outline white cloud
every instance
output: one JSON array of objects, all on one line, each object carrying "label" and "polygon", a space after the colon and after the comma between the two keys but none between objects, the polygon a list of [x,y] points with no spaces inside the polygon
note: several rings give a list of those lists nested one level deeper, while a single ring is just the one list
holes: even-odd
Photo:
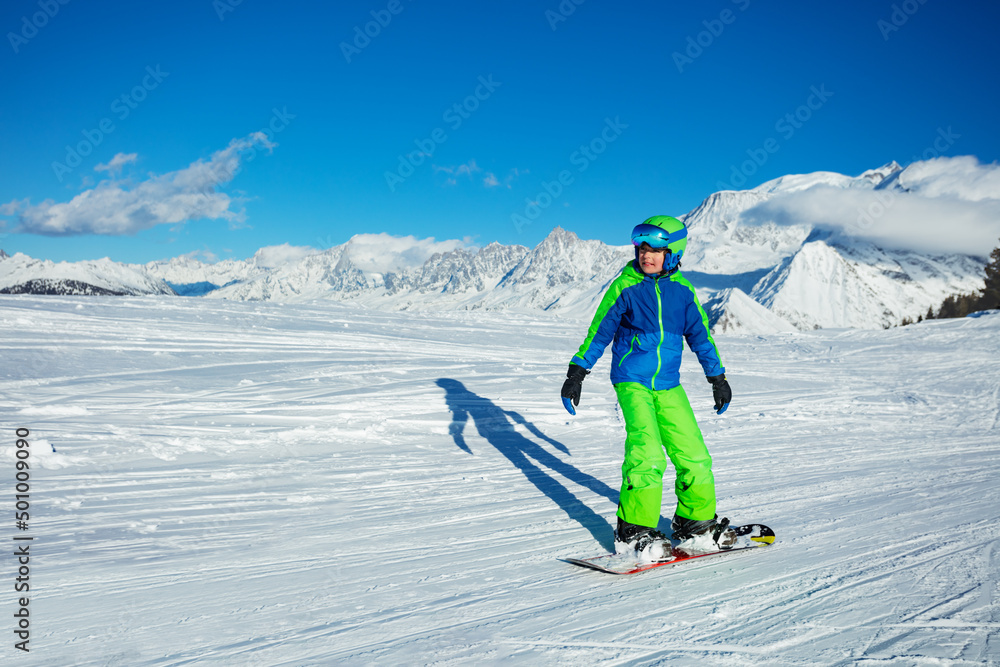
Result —
[{"label": "white cloud", "polygon": [[265,247],[258,250],[254,255],[257,265],[266,268],[274,268],[282,265],[296,262],[307,257],[322,252],[315,248],[307,246],[293,246],[287,243],[279,245]]},{"label": "white cloud", "polygon": [[955,197],[970,201],[981,201],[987,199],[1000,200],[1000,165],[995,163],[986,165],[981,164],[975,156],[960,156],[956,157],[941,157],[911,164],[900,175],[900,186],[928,197]]},{"label": "white cloud", "polygon": [[[104,180],[65,203],[57,203],[49,199],[34,206],[27,202],[11,202],[3,207],[7,215],[17,214],[19,223],[16,232],[49,235],[77,235],[82,234],[127,235],[162,224],[174,224],[197,219],[224,219],[234,223],[243,222],[243,212],[231,210],[233,200],[225,193],[216,191],[216,187],[230,182],[236,175],[247,153],[265,148],[269,151],[275,146],[263,132],[255,132],[245,137],[232,140],[226,148],[218,151],[207,160],[198,160],[183,169],[158,176],[152,175],[146,180],[134,185],[110,179]],[[110,167],[117,159],[119,166],[131,160],[128,155],[119,158],[120,154],[105,166]]]},{"label": "white cloud", "polygon": [[972,202],[952,197],[929,197],[898,191],[845,190],[826,186],[819,186],[801,191],[778,195],[747,211],[741,216],[741,222],[758,224],[771,221],[780,224],[809,224],[815,227],[866,240],[883,247],[904,249],[936,254],[956,253],[987,257],[1000,236],[1000,200]]},{"label": "white cloud", "polygon": [[456,166],[446,166],[434,165],[433,169],[438,172],[444,172],[456,176],[460,176],[464,175],[471,178],[473,174],[481,171],[481,169],[476,163],[474,158],[467,163]]},{"label": "white cloud", "polygon": [[[205,248],[206,249],[197,250],[178,256],[182,259],[190,259],[206,263],[213,264],[219,261],[219,257],[209,249]],[[166,262],[170,260],[162,260]]]},{"label": "white cloud", "polygon": [[134,162],[138,159],[138,153],[117,153],[107,164],[99,164],[94,167],[94,171],[106,171],[112,173],[119,172],[124,165]]},{"label": "white cloud", "polygon": [[345,251],[352,263],[363,271],[376,273],[395,272],[420,267],[435,253],[442,253],[471,246],[470,239],[437,241],[433,238],[419,239],[413,236],[397,237],[382,233],[377,234],[361,234],[353,236],[348,242]]},{"label": "white cloud", "polygon": [[778,194],[743,213],[739,221],[749,224],[777,223],[786,225],[803,224],[872,242],[879,246],[937,254],[955,253],[987,257],[1000,239],[1000,172],[997,165],[980,165],[974,157],[966,158],[940,158],[913,164],[899,175],[899,184],[903,189],[891,188],[882,190],[848,189],[822,185],[799,191]]},{"label": "white cloud", "polygon": [[[477,165],[476,160],[472,159],[468,163],[454,166],[433,165],[434,172],[442,172],[450,176],[444,180],[444,185],[449,186],[457,185],[457,177],[466,176],[471,182],[476,174],[482,173],[482,168]],[[486,188],[503,187],[510,189],[520,175],[528,173],[528,170],[521,170],[513,167],[502,180],[492,171],[486,172],[482,179],[482,183]]]},{"label": "white cloud", "polygon": [[519,177],[522,173],[527,174],[529,170],[521,170],[517,168],[512,168],[502,182],[491,172],[488,173],[484,183],[487,187],[494,187],[501,186],[511,189],[513,184]]},{"label": "white cloud", "polygon": [[21,200],[14,200],[5,204],[0,204],[0,215],[7,216],[15,216],[19,210],[30,205],[30,202],[28,198]]}]

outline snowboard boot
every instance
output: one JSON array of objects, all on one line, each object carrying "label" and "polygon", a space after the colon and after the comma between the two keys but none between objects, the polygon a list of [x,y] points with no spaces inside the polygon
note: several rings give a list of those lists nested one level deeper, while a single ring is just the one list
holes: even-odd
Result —
[{"label": "snowboard boot", "polygon": [[718,520],[718,516],[711,520],[698,521],[679,517],[675,515],[672,521],[673,539],[680,541],[678,548],[687,551],[713,551],[718,549],[725,550],[733,548],[738,540],[735,531],[729,527],[729,518]]},{"label": "snowboard boot", "polygon": [[633,524],[626,522],[619,517],[617,527],[615,531],[615,545],[616,553],[620,555],[635,555],[640,562],[655,562],[671,558],[672,548],[669,541],[664,534],[652,528]]}]

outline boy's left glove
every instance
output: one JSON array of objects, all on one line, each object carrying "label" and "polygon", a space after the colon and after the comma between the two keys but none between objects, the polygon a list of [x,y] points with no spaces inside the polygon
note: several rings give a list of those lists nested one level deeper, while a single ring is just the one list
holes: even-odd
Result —
[{"label": "boy's left glove", "polygon": [[591,372],[578,365],[570,363],[567,373],[567,378],[562,387],[561,393],[563,405],[571,415],[576,415],[574,405],[579,406],[583,379]]},{"label": "boy's left glove", "polygon": [[708,382],[712,384],[715,403],[714,407],[719,415],[725,412],[732,399],[732,393],[731,388],[723,373],[722,375],[707,377]]}]

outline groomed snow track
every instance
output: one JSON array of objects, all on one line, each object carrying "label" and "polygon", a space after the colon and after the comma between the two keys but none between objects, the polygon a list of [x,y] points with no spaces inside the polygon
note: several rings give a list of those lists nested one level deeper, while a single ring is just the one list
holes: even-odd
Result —
[{"label": "groomed snow track", "polygon": [[933,322],[885,331],[827,331],[717,338],[736,397],[724,417],[712,414],[710,391],[693,356],[685,361],[684,380],[715,459],[720,510],[737,522],[762,521],[777,530],[779,542],[751,558],[718,559],[630,577],[609,577],[560,562],[609,549],[623,437],[604,358],[586,382],[578,417],[566,416],[557,397],[567,361],[585,334],[586,322],[512,313],[392,314],[327,303],[284,305],[168,298],[0,296],[0,385],[5,437],[0,463],[0,493],[9,506],[2,537],[14,544],[14,429],[31,430],[31,652],[13,649],[15,558],[3,560],[4,659],[19,665],[620,664],[907,665],[1000,663],[1000,426],[1000,316]]}]

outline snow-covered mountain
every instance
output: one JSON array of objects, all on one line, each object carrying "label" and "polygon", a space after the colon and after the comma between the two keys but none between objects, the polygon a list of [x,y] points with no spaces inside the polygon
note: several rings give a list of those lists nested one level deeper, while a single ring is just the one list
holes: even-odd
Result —
[{"label": "snow-covered mountain", "polygon": [[713,325],[713,332],[717,334],[765,334],[797,331],[792,324],[753,299],[736,286],[718,291],[702,305]]},{"label": "snow-covered mountain", "polygon": [[795,254],[785,259],[759,281],[750,293],[750,297],[800,329],[840,327],[867,328],[893,326],[904,317],[915,319],[941,303],[947,295],[982,289],[984,260],[961,255],[933,257],[907,251],[891,251],[862,241],[847,245],[816,233]]},{"label": "snow-covered mountain", "polygon": [[[887,209],[906,212],[915,204],[930,203],[946,216],[950,206],[968,219],[970,207],[994,205],[1000,200],[1000,188],[970,167],[969,160],[916,162],[905,169],[893,162],[855,177],[829,172],[782,176],[750,190],[715,192],[682,218],[691,231],[682,270],[697,288],[716,331],[758,333],[833,327],[880,328],[923,315],[949,295],[981,289],[988,246],[976,254],[920,250],[878,242],[894,221]],[[398,264],[373,264],[370,251],[371,235],[362,235],[326,250],[280,246],[265,248],[247,260],[201,261],[190,256],[142,265],[122,265],[106,260],[57,265],[17,255],[0,261],[0,291],[123,294],[176,294],[245,301],[300,301],[318,299],[354,301],[385,310],[557,310],[570,317],[589,318],[606,286],[633,256],[632,246],[611,246],[556,227],[535,249],[492,243],[480,249],[457,248],[431,254],[425,242],[387,237],[397,244],[413,242],[415,253],[400,251]],[[840,219],[859,220],[857,230]]]},{"label": "snow-covered mountain", "polygon": [[262,267],[258,268],[253,260],[223,260],[216,263],[204,263],[188,255],[171,259],[153,262],[145,265],[130,265],[134,270],[143,271],[174,287],[178,294],[185,296],[200,296],[232,282],[247,279],[267,269]]},{"label": "snow-covered mountain", "polygon": [[[924,162],[902,169],[895,161],[855,177],[829,172],[782,176],[750,190],[715,192],[683,218],[692,231],[683,268],[704,299],[711,302],[710,319],[719,331],[777,331],[826,327],[885,327],[923,315],[950,294],[980,289],[987,248],[978,256],[950,253],[932,254],[882,247],[864,239],[820,228],[808,220],[762,219],[761,206],[778,198],[824,188],[835,192],[860,193],[888,190],[900,193],[941,189],[939,181],[955,182],[954,174],[928,176]],[[247,300],[294,300],[310,298],[363,299],[366,304],[391,309],[449,310],[468,309],[558,310],[570,316],[589,317],[607,284],[632,257],[633,248],[580,239],[573,233],[558,227],[534,249],[493,244],[477,252],[461,249],[434,256],[418,269],[384,273],[365,273],[350,262],[350,243],[213,292],[208,297]]]},{"label": "snow-covered mountain", "polygon": [[[830,172],[783,176],[746,191],[717,191],[683,219],[692,232],[684,265],[701,289],[734,287],[746,292],[753,301],[799,330],[830,327],[870,328],[897,325],[903,318],[916,319],[949,295],[982,289],[985,258],[991,248],[984,247],[978,256],[955,253],[931,253],[879,246],[864,237],[826,226],[806,215],[790,221],[779,206],[768,206],[776,200],[819,192],[851,216],[861,232],[865,224],[880,225],[879,214],[909,195],[958,195],[955,205],[982,197],[983,188],[960,188],[958,174],[968,168],[966,160],[953,165],[950,172],[921,161],[904,169],[894,162],[852,177]],[[712,321],[717,329],[746,330],[762,333],[782,330],[777,322],[749,316],[746,302],[727,293],[713,299]],[[992,194],[1000,200],[1000,189]]]},{"label": "snow-covered mountain", "polygon": [[745,224],[741,219],[745,213],[778,195],[800,192],[817,187],[831,187],[844,190],[859,189],[873,190],[902,169],[897,163],[892,162],[880,168],[867,171],[855,178],[831,172],[816,172],[811,174],[783,176],[765,183],[751,190],[739,191],[722,191],[712,194],[690,213],[681,217],[691,230],[692,241],[686,254],[685,264],[687,268],[714,274],[738,274],[775,266],[783,259],[795,253],[808,238],[814,226],[807,218],[793,224],[778,224],[773,221],[765,221],[752,225]]},{"label": "snow-covered mountain", "polygon": [[604,288],[633,256],[632,246],[611,246],[595,240],[582,240],[574,233],[557,227],[533,249],[492,243],[478,250],[459,249],[433,255],[419,267],[385,272],[363,271],[352,258],[352,241],[323,252],[209,293],[208,298],[271,301],[294,301],[321,298],[346,301],[359,300],[368,305],[393,310],[520,310],[533,311],[559,309],[571,316],[585,317]]},{"label": "snow-covered mountain", "polygon": [[16,253],[11,257],[0,250],[0,294],[20,294],[24,293],[58,295],[78,294],[85,295],[115,295],[176,294],[167,284],[144,271],[106,259],[69,263],[35,259],[21,253]]},{"label": "snow-covered mountain", "polygon": [[432,309],[448,309],[472,307],[469,303],[494,289],[512,267],[529,252],[524,246],[508,246],[492,243],[477,251],[462,249],[434,254],[417,268],[383,272],[366,271],[360,267],[354,256],[353,240],[306,258],[265,271],[260,271],[249,279],[237,281],[206,296],[213,298],[256,301],[276,301],[327,298],[337,300],[365,299],[366,303],[378,304],[391,309],[408,309],[420,306]]}]

